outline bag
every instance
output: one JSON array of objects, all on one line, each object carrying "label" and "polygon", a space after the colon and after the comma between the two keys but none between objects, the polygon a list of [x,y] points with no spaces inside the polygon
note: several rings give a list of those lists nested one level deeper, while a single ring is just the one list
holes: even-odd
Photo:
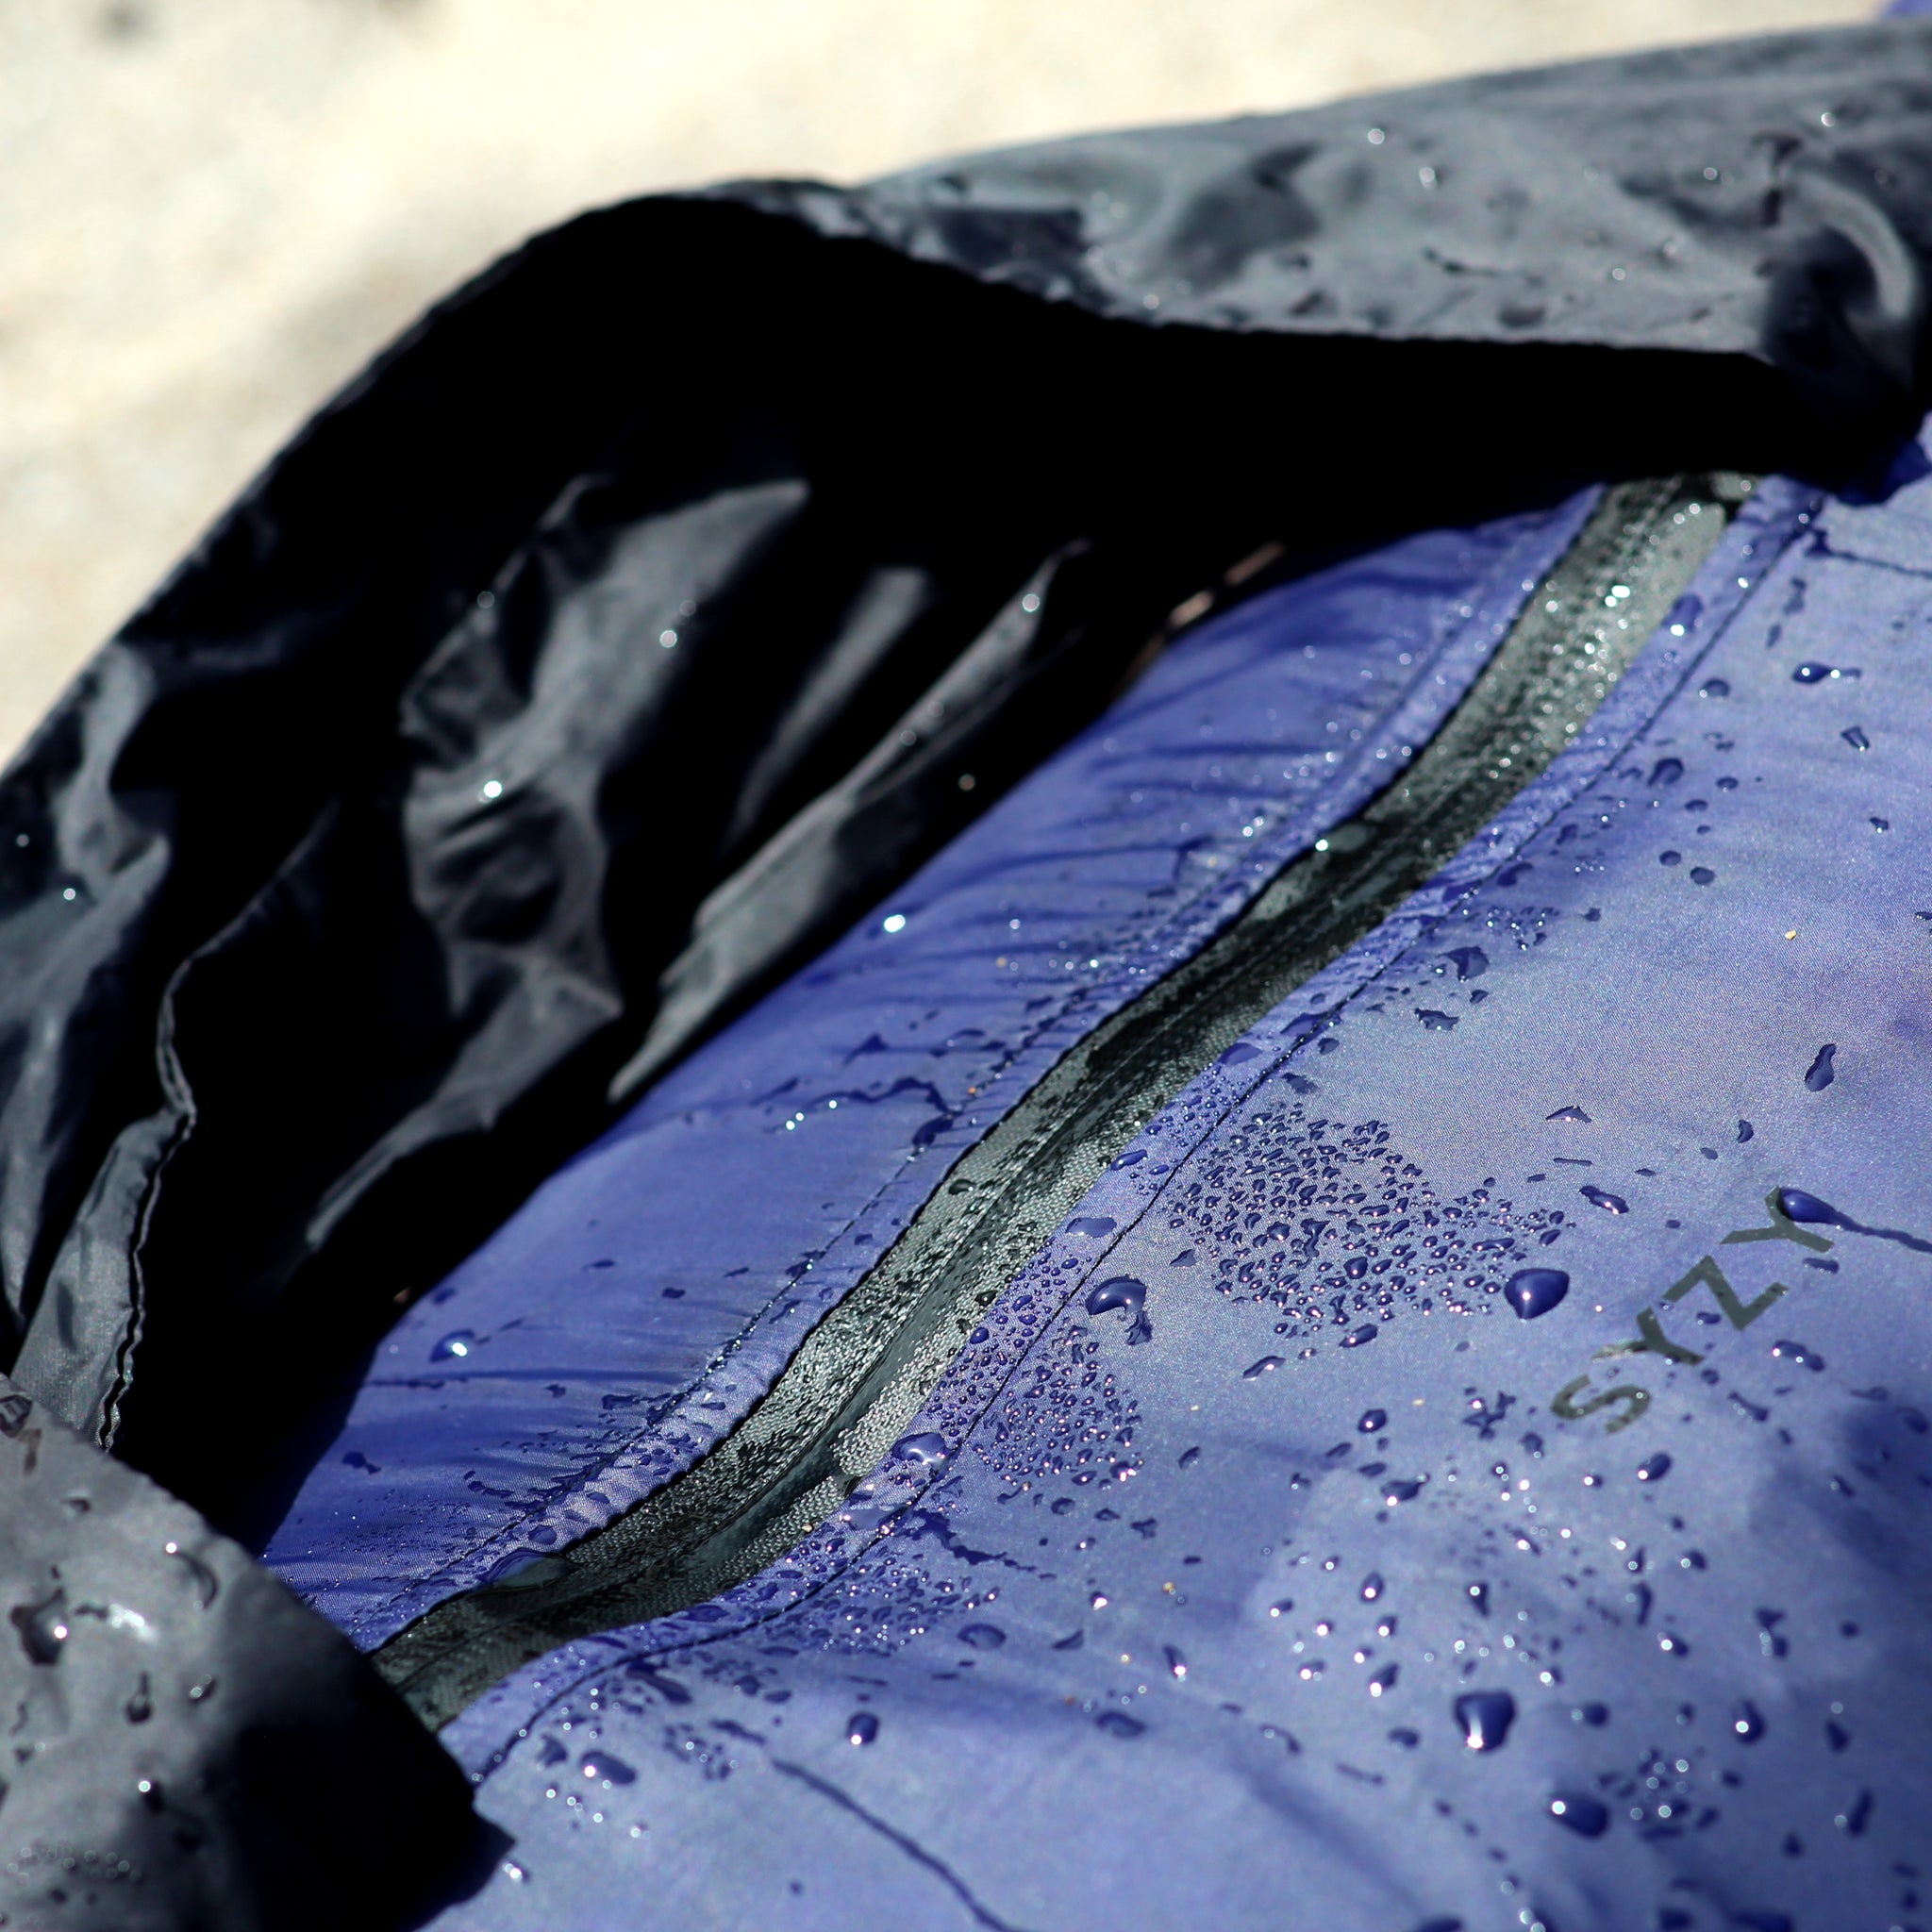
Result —
[{"label": "bag", "polygon": [[[1906,23],[1484,81],[1302,115],[1001,156],[853,192],[764,186],[586,217],[457,296],[320,419],[71,693],[0,788],[12,851],[1,1256],[13,1319],[22,1734],[20,1909],[87,1924],[1759,1924],[1910,1913],[1920,1410],[1907,1293],[1926,1246],[1910,1108],[1912,728],[1927,460],[1899,431],[1919,414],[1924,110],[1897,70],[1925,29]],[[314,1621],[300,1668],[196,1620],[277,1587],[134,1469],[165,1481],[373,1655],[365,1667]],[[117,1500],[81,1512],[34,1478],[48,1441]],[[384,1784],[302,1753],[343,1729]],[[263,1739],[311,1772],[263,1774]]]}]

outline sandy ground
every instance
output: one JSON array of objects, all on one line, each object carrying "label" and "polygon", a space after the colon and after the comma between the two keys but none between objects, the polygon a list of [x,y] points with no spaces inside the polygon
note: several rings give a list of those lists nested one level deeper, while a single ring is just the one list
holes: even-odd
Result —
[{"label": "sandy ground", "polygon": [[1864,17],[1868,0],[0,0],[0,754],[17,743],[94,643],[111,630],[306,414],[441,291],[527,233],[590,205],[647,190],[756,173],[857,178],[940,154],[1093,127],[1282,107],[1484,68]]}]

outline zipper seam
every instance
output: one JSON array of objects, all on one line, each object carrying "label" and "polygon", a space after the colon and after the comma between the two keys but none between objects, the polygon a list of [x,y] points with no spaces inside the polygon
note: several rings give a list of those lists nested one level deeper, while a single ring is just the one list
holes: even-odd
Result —
[{"label": "zipper seam", "polygon": [[[547,1654],[553,1668],[533,1704],[514,1701],[520,1672],[486,1690],[450,1724],[443,1740],[478,1783],[488,1777],[546,1712],[612,1663],[615,1632],[568,1640]],[[1597,746],[1592,770],[1550,802],[1492,855],[1492,862],[1454,888],[1445,911],[1508,864],[1524,844],[1581,798],[1654,724],[1658,713],[1724,635],[1746,600],[1742,593],[1726,599],[1708,631],[1665,687],[1652,693],[1635,717],[1619,721],[1619,741]],[[728,1626],[693,1629],[686,1616],[662,1619],[665,1641],[641,1648],[633,1641],[621,1648],[625,1662],[661,1657],[743,1635],[834,1584],[877,1542],[880,1530],[855,1540],[837,1563],[787,1604],[746,1606],[746,1613]],[[1781,484],[1784,504],[1763,525],[1771,554],[1758,568],[1758,577],[1816,511],[1818,497]],[[1248,1080],[1228,1094],[1211,1121],[1178,1158],[1184,1162],[1265,1081],[1307,1044],[1307,1036],[1291,1040]],[[1430,916],[1423,931],[1412,934],[1363,974],[1337,1008],[1351,1003],[1411,953],[1415,945],[1440,925],[1440,917]],[[934,1491],[943,1474],[935,1471],[894,1505],[893,1519]],[[1059,1305],[1076,1295],[1104,1263],[1118,1241],[1111,1241],[1093,1257]],[[1035,1337],[1018,1345],[998,1388],[1004,1390],[1031,1356]],[[1162,1197],[1169,1183],[1163,1177],[1133,1218],[1136,1223]],[[1763,543],[1743,544],[1745,556],[1756,555]],[[594,1641],[603,1655],[586,1654]],[[988,1413],[997,1394],[977,1411]],[[944,1377],[927,1406],[943,1391]],[[1756,585],[1748,585],[1739,579],[1740,593]],[[913,1424],[930,1418],[923,1409]],[[625,1635],[651,1627],[641,1624]],[[957,1358],[947,1376],[958,1372]]]},{"label": "zipper seam", "polygon": [[[1001,1253],[1006,1244],[990,1229],[990,1220],[1002,1193],[1010,1195],[1015,1185],[1024,1186],[1044,1147],[1050,1157],[1056,1134],[1063,1137],[1069,1125],[1079,1119],[1078,1101],[1086,1099],[1090,1108],[1098,1108],[1109,1125],[1118,1125],[1122,1111],[1136,1112],[1150,1091],[1164,1091],[1165,1097],[1155,1102],[1156,1116],[1164,1111],[1198,1077],[1198,1063],[1177,1081],[1170,1078],[1174,1064],[1161,1055],[1166,1035],[1193,1028],[1193,1039],[1180,1050],[1204,1047],[1200,1035],[1205,1028],[1212,1036],[1228,1024],[1230,969],[1241,966],[1239,944],[1228,958],[1215,957],[1223,941],[1218,940],[1138,1001],[1123,1009],[1071,1051],[1041,1085],[1052,1085],[1056,1074],[1079,1062],[1066,1079],[1067,1093],[1048,1096],[1041,1104],[1042,1118],[1027,1121],[1021,1112],[1009,1115],[962,1158],[961,1167],[974,1161],[994,1166],[1008,1183],[1004,1190],[990,1182],[987,1191],[991,1205],[976,1215],[969,1210],[948,1218],[941,1205],[940,1223],[922,1243],[922,1223],[930,1221],[933,1204],[943,1202],[947,1196],[936,1194],[901,1234],[892,1253],[884,1257],[863,1283],[857,1285],[839,1307],[849,1310],[862,1298],[862,1289],[883,1282],[874,1294],[891,1294],[897,1305],[891,1309],[893,1319],[885,1326],[888,1339],[884,1345],[859,1355],[856,1380],[851,1372],[853,1365],[833,1361],[824,1366],[832,1371],[845,1399],[835,1406],[834,1416],[851,1414],[848,1427],[830,1433],[827,1425],[801,1433],[796,1426],[776,1439],[777,1452],[772,1471],[746,1471],[751,1479],[749,1487],[720,1500],[725,1506],[713,1511],[705,1511],[701,1495],[692,1529],[682,1537],[674,1553],[701,1563],[710,1543],[738,1530],[750,1530],[749,1541],[725,1553],[722,1561],[738,1574],[720,1580],[713,1572],[700,1571],[696,1581],[716,1584],[683,1605],[669,1604],[664,1608],[673,1614],[741,1583],[821,1524],[851,1488],[850,1482],[838,1489],[843,1475],[855,1479],[883,1453],[883,1442],[853,1442],[853,1439],[877,1434],[876,1428],[867,1428],[880,1417],[882,1399],[901,1377],[900,1370],[917,1365],[921,1357],[943,1348],[943,1356],[933,1373],[916,1377],[925,1393],[911,1405],[912,1414],[922,1408],[958,1354],[958,1339],[949,1340],[949,1315],[957,1319],[957,1309],[964,1304],[966,1290],[985,1280],[991,1261],[1008,1286],[1026,1268],[1028,1256],[1037,1251],[1042,1239],[1051,1240],[1055,1232],[1051,1224],[1035,1230],[1029,1222],[1022,1229],[1024,1250],[1016,1256]],[[1417,823],[1402,823],[1401,812],[1414,809],[1406,775],[1376,796],[1350,824],[1358,825],[1363,818],[1373,819],[1378,807],[1393,807],[1386,815],[1396,818],[1390,841],[1382,847],[1380,874],[1374,861],[1377,841],[1371,836],[1359,841],[1373,855],[1365,874],[1373,889],[1367,897],[1370,908],[1379,908],[1364,924],[1360,911],[1343,915],[1342,924],[1354,918],[1354,928],[1346,931],[1340,944],[1334,944],[1336,920],[1318,908],[1312,915],[1313,932],[1305,934],[1301,947],[1289,954],[1289,963],[1298,971],[1263,1011],[1272,1010],[1276,1004],[1291,999],[1297,988],[1309,985],[1324,971],[1345,958],[1378,925],[1387,924],[1391,913],[1426,880],[1409,877],[1413,870],[1412,856],[1418,850]],[[1552,583],[1557,574],[1573,563],[1591,579],[1638,575],[1628,566],[1635,561],[1646,562],[1655,570],[1668,565],[1671,559],[1660,553],[1669,533],[1662,519],[1671,514],[1674,504],[1689,502],[1679,478],[1659,483],[1626,486],[1606,497],[1582,536],[1577,537],[1551,574]],[[1474,791],[1486,805],[1482,815],[1473,825],[1465,824],[1459,844],[1477,834],[1495,809],[1510,804],[1561,752],[1561,744],[1550,748],[1523,782],[1501,778],[1498,770],[1487,773],[1489,783],[1502,783],[1502,793],[1491,808],[1479,781],[1467,767],[1457,772],[1450,762],[1458,754],[1455,743],[1457,724],[1472,717],[1468,708],[1483,700],[1489,670],[1495,668],[1502,654],[1498,653],[1436,733],[1430,749],[1449,745],[1438,761],[1452,781],[1441,790],[1452,801]],[[432,1619],[446,1623],[461,1619],[458,1606],[474,1605],[481,1616],[485,1607],[476,1601],[490,1592],[476,1592],[471,1596],[447,1600],[447,1614],[440,1618],[441,1606],[375,1652],[379,1669],[385,1660],[406,1692],[416,1679],[449,1674],[439,1666],[461,1670],[463,1658],[487,1646],[496,1632],[487,1627],[471,1632],[439,1654],[432,1641],[430,1654],[415,1671],[408,1668],[410,1651],[420,1648],[422,1641],[412,1644],[408,1640]],[[1549,688],[1551,669],[1543,658],[1521,667],[1509,667],[1516,683],[1502,689],[1501,698],[1487,717],[1475,716],[1474,726],[1460,735],[1474,737],[1477,767],[1485,763],[1509,765],[1512,759],[1497,751],[1498,741],[1522,726],[1523,713]],[[607,1582],[585,1576],[590,1587],[578,1592],[576,1608],[579,1619],[587,1607],[592,1618],[607,1614],[593,1607],[601,1600],[629,1594],[635,1603],[642,1581],[637,1574],[641,1562],[633,1551],[640,1539],[635,1529],[631,1535],[623,1534],[623,1517],[591,1541],[606,1542],[606,1549],[617,1549],[617,1563],[631,1573]],[[1249,905],[1246,915],[1228,928],[1223,939],[1250,930],[1267,899],[1293,876],[1307,874],[1307,862],[1291,859],[1266,890]],[[1076,1156],[1062,1158],[1053,1197],[1068,1192],[1075,1202],[1090,1190],[1096,1175],[1085,1174]],[[1639,657],[1655,626],[1646,624],[1615,669],[1611,682]],[[1715,543],[1704,545],[1702,554],[1691,558],[1675,585],[1666,587],[1681,591],[1696,575],[1714,549]],[[727,1452],[724,1461],[735,1457],[741,1462],[762,1447],[772,1449],[773,1442],[733,1445],[729,1437],[718,1448]],[[1129,1065],[1114,1071],[1106,1067],[1107,1048],[1124,1041],[1118,1050]],[[799,1365],[804,1350],[767,1393],[759,1406],[780,1392],[785,1381]],[[1597,549],[1589,548],[1589,541],[1607,510],[1607,542],[1600,536]],[[1512,630],[1530,625],[1529,635],[1535,639],[1534,609],[1523,611]],[[838,1490],[838,1497],[827,1509],[815,1499],[828,1485]],[[999,1288],[983,1290],[972,1298],[982,1307],[998,1296]],[[657,1492],[659,1496],[668,1494],[698,1473],[695,1468]],[[1388,874],[1391,870],[1395,878],[1409,880],[1406,889],[1395,893],[1391,903]],[[1252,1015],[1241,1023],[1237,1008],[1235,1033],[1248,1030],[1261,1015]],[[1544,641],[1546,658],[1562,657],[1564,645]],[[570,1632],[558,1640],[554,1633],[538,1632],[550,1639],[542,1648],[555,1649],[558,1641],[570,1641]],[[830,1467],[813,1482],[804,1484],[813,1469],[828,1463]],[[558,1604],[559,1621],[571,1621],[572,1604]],[[1623,541],[1617,541],[1617,522],[1627,513],[1637,518],[1622,526]],[[1629,503],[1629,492],[1648,492],[1650,502]],[[1602,699],[1599,693],[1587,701],[1586,716],[1594,711]],[[763,1557],[751,1560],[776,1537],[778,1546]],[[793,1528],[793,1520],[802,1512],[812,1519],[800,1529]],[[1363,984],[1371,984],[1389,967],[1386,959]],[[1298,903],[1304,908],[1313,904],[1312,891],[1304,891]],[[1290,908],[1274,916],[1285,920],[1291,916],[1295,903],[1291,892]],[[1409,768],[1420,780],[1426,767],[1424,760]],[[1616,584],[1617,594],[1627,599],[1632,594],[1628,586]],[[1010,1149],[993,1144],[1008,1136],[1017,1141]],[[1305,1043],[1312,1035],[1305,1033],[1293,1042],[1291,1052]],[[955,1280],[950,1295],[937,1292],[950,1278]],[[947,1195],[958,1195],[962,1183],[955,1182],[947,1188]],[[1580,618],[1569,621],[1569,628],[1580,636]],[[839,1452],[847,1447],[862,1449],[862,1457]],[[1308,960],[1309,952],[1326,951],[1326,958]],[[1130,1125],[1124,1138],[1130,1141],[1141,1128]],[[651,1552],[641,1551],[642,1565],[648,1573]],[[1108,1078],[1109,1072],[1121,1075],[1140,1074],[1138,1079]],[[653,1497],[638,1507],[638,1513],[648,1511]],[[1605,600],[1613,611],[1618,608],[1616,595]],[[847,1316],[848,1321],[863,1318],[864,1308]],[[711,1460],[720,1453],[716,1450],[705,1460],[716,1469],[719,1465]],[[515,1623],[512,1606],[505,1605],[510,1623]],[[1715,541],[1722,541],[1723,523],[1718,524]],[[1683,525],[1686,517],[1680,512],[1675,515],[1676,524]],[[1474,884],[1473,880],[1457,892],[1457,898]],[[836,1308],[824,1320],[831,1323],[840,1311]],[[675,1579],[679,1571],[675,1562],[670,1578]],[[1263,941],[1272,941],[1274,936],[1263,932]],[[894,1270],[894,1254],[904,1250]],[[508,1592],[504,1592],[493,1599],[498,1605]],[[609,1611],[614,1622],[618,1611],[612,1605]],[[1532,653],[1538,648],[1534,642],[1524,648]],[[1579,727],[1574,721],[1569,728],[1574,734]],[[797,1388],[786,1392],[796,1400]],[[822,1365],[813,1362],[803,1373]],[[923,1313],[927,1317],[922,1328],[920,1319]],[[930,1305],[938,1294],[937,1309]],[[780,1417],[778,1425],[782,1430],[785,1418]],[[622,1621],[637,1622],[635,1615]],[[1428,851],[1425,839],[1420,848]],[[530,1609],[537,1612],[539,1606],[533,1603]],[[1470,815],[1465,805],[1464,821]],[[889,1405],[894,1412],[900,1405]],[[1413,943],[1411,938],[1401,950]],[[774,1516],[773,1504],[779,1505]],[[613,1627],[609,1622],[599,1627]],[[1593,675],[1585,667],[1586,675]]]},{"label": "zipper seam", "polygon": [[[1301,809],[1284,820],[1278,848],[1264,855],[1268,870],[1264,879],[1203,878],[1198,890],[1132,948],[1132,957],[1158,961],[1177,940],[1190,941],[1190,956],[1157,983],[1172,978],[1216,943],[1230,924],[1243,918],[1274,880],[1305,855],[1316,838],[1359,812],[1377,792],[1360,796],[1362,779],[1386,756],[1391,773],[1399,771],[1414,738],[1439,735],[1493,660],[1521,616],[1532,588],[1555,567],[1548,563],[1525,585],[1522,575],[1540,530],[1517,538],[1494,562],[1462,611],[1452,609],[1426,645],[1425,658],[1407,689],[1359,746]],[[358,1621],[379,1619],[424,1587],[498,1551],[509,1555],[530,1529],[588,1488],[596,1488],[637,1452],[641,1439],[633,1437],[568,1478],[551,1497],[358,1612]],[[958,1167],[1079,1048],[1140,1002],[1150,987],[1090,1024],[1045,1065],[1024,1069],[1027,1084],[1004,1112],[953,1155],[900,1230],[900,1239],[949,1182]],[[716,1426],[712,1419],[693,1412],[745,1342],[769,1324],[785,1293],[779,1292],[724,1345],[650,1425],[649,1435],[680,1423],[698,1429]],[[790,1354],[767,1386],[690,1462],[602,1523],[588,1527],[582,1541],[602,1533],[715,1453],[772,1392],[811,1331],[793,1341]],[[980,1086],[982,1101],[1054,1032],[1078,1023],[1085,991],[1080,990],[1034,1026]],[[1495,635],[1466,673],[1450,669],[1463,689],[1430,723],[1430,686],[1443,681],[1444,659],[1471,647],[1470,629],[1493,628]],[[877,1208],[900,1176],[889,1176],[826,1240],[811,1259],[816,1266]],[[1556,562],[1570,553],[1602,499],[1601,488],[1581,493],[1555,515],[1574,518]],[[1224,597],[1164,638],[1164,644],[1240,607]],[[811,1327],[828,1320],[887,1257],[880,1255],[833,1302],[816,1312]],[[1271,556],[1266,548],[1234,566],[1226,580],[1240,584],[1264,568]],[[1505,615],[1486,615],[1507,604]]]}]

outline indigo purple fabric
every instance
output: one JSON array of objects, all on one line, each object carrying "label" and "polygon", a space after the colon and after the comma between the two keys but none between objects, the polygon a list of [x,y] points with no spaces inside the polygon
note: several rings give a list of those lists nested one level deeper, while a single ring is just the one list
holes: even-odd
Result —
[{"label": "indigo purple fabric", "polygon": [[[448,1926],[850,1923],[850,1911],[920,1926],[1773,1927],[1918,1924],[1924,1809],[1924,1502],[1932,1473],[1924,1293],[1932,1236],[1923,1119],[1928,934],[1917,850],[1932,812],[1919,748],[1932,721],[1932,487],[1859,507],[1766,485],[1702,575],[1698,621],[1656,639],[1579,742],[1435,883],[1175,1100],[1074,1217],[1116,1223],[1103,1242],[1067,1232],[1018,1277],[914,1425],[945,1442],[940,1462],[891,1461],[785,1562],[701,1611],[569,1647],[511,1678],[444,1732],[516,1846],[498,1878]],[[1091,1284],[1124,1274],[1143,1282],[1151,1341],[1129,1351],[1124,1316],[1086,1311]],[[1505,1292],[1531,1271],[1566,1276],[1559,1297]]]}]

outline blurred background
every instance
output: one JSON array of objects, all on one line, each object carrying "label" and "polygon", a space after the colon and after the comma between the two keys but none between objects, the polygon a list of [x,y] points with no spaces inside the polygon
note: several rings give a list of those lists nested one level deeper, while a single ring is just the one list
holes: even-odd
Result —
[{"label": "blurred background", "polygon": [[1275,108],[1475,70],[1866,18],[1874,0],[0,0],[0,756],[9,755],[92,647],[109,633],[302,419],[435,296],[529,232],[599,201],[746,174],[858,179],[950,152],[1103,127]]}]

